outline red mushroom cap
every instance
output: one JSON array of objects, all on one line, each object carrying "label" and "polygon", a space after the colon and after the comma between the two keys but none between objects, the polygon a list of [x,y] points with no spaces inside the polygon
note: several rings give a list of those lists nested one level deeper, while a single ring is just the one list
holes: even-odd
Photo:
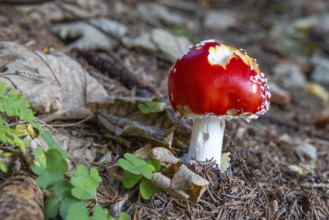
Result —
[{"label": "red mushroom cap", "polygon": [[179,59],[176,62],[170,71],[168,85],[168,94],[173,109],[182,115],[189,118],[198,117],[202,115],[214,115],[228,118],[228,119],[241,117],[247,119],[257,118],[260,115],[264,114],[269,108],[271,95],[264,75],[260,70],[255,60],[249,57],[245,51],[230,47],[213,40],[203,41],[192,47]]}]

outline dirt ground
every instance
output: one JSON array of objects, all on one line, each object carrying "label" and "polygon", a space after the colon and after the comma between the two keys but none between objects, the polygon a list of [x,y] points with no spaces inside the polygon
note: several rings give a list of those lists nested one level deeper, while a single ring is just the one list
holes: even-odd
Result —
[{"label": "dirt ground", "polygon": [[[329,31],[329,26],[315,30],[302,26],[302,37],[284,31],[279,32],[300,19],[321,14],[329,14],[329,4],[326,0],[308,1],[239,1],[235,0],[217,1],[208,0],[192,1],[151,1],[152,3],[163,6],[183,20],[180,25],[161,20],[150,21],[134,15],[136,9],[143,1],[126,0],[119,3],[115,1],[103,1],[102,14],[98,14],[96,2],[92,8],[96,13],[78,15],[71,12],[57,19],[47,19],[47,13],[44,18],[36,15],[40,4],[28,5],[35,9],[23,10],[19,0],[6,5],[0,1],[0,41],[11,41],[42,51],[50,47],[65,53],[77,61],[95,78],[100,82],[111,96],[120,97],[153,97],[167,104],[166,108],[171,109],[166,92],[167,75],[173,62],[166,54],[135,47],[130,48],[122,42],[112,49],[108,51],[83,49],[78,50],[67,47],[76,39],[60,39],[51,29],[54,25],[72,21],[83,21],[92,17],[106,17],[120,22],[128,28],[127,35],[131,38],[137,37],[141,32],[148,32],[155,28],[161,28],[186,38],[195,43],[207,39],[215,39],[246,50],[250,56],[257,58],[257,62],[270,81],[284,89],[285,94],[272,102],[270,109],[265,115],[249,123],[233,120],[226,123],[223,152],[231,152],[231,165],[225,173],[221,173],[209,163],[198,163],[189,167],[208,180],[211,184],[197,204],[178,199],[171,195],[163,192],[154,196],[149,200],[144,200],[140,197],[137,189],[127,192],[113,176],[111,169],[119,157],[126,152],[131,152],[148,143],[142,138],[124,137],[134,143],[132,148],[125,147],[116,139],[105,135],[104,129],[95,119],[70,127],[56,126],[77,122],[73,120],[56,120],[48,123],[56,129],[64,130],[79,138],[92,137],[95,143],[106,145],[113,156],[113,160],[104,164],[95,159],[92,164],[98,167],[103,177],[103,182],[98,194],[98,202],[111,212],[124,211],[128,213],[135,219],[298,219],[329,219],[329,119],[319,119],[319,114],[327,109],[325,92],[316,93],[308,87],[309,83],[315,83],[328,92],[329,83],[314,80],[313,75],[316,64],[311,60],[317,55],[329,60],[328,50],[329,46],[324,37]],[[293,72],[290,77],[279,75],[275,69],[280,64],[294,65],[304,77],[304,84],[288,89],[284,80],[292,84],[297,81]],[[220,27],[204,24],[208,14],[215,11],[228,12],[236,20],[229,23],[227,18]],[[187,145],[175,145],[174,150],[176,156],[181,156],[187,152]],[[109,67],[97,60],[99,55],[104,53],[119,60],[108,59]],[[190,21],[191,25],[184,25],[184,21]],[[285,45],[283,40],[293,42]],[[77,1],[66,1],[74,5]],[[56,4],[51,1],[45,4]]]}]

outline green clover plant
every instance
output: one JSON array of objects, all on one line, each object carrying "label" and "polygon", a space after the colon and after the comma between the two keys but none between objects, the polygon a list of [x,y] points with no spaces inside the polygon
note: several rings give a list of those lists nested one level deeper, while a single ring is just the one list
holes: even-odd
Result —
[{"label": "green clover plant", "polygon": [[145,160],[138,157],[134,155],[129,153],[125,153],[124,158],[120,158],[118,161],[119,166],[124,170],[124,173],[122,182],[124,187],[128,189],[133,188],[139,181],[139,189],[141,194],[144,199],[149,199],[156,193],[160,192],[160,189],[151,182],[152,177],[154,173],[159,171],[161,167],[159,161],[153,159]]}]

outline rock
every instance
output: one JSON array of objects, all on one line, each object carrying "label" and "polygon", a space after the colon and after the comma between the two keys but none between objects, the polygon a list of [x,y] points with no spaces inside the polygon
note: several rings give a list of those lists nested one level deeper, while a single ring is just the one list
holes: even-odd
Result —
[{"label": "rock", "polygon": [[273,69],[274,77],[273,75],[273,80],[278,84],[284,88],[287,89],[302,88],[305,86],[306,82],[306,78],[304,74],[298,65],[291,63],[280,63],[276,65],[275,65]]},{"label": "rock", "polygon": [[151,34],[151,38],[154,43],[160,51],[168,56],[169,60],[173,62],[185,53],[186,51],[192,44],[189,40],[185,38],[180,36],[176,36],[169,32],[165,30],[161,29],[154,29]]},{"label": "rock", "polygon": [[284,90],[276,84],[270,81],[269,86],[271,93],[271,103],[282,105],[286,105],[290,104],[291,100],[291,98],[290,94],[286,91]]},{"label": "rock", "polygon": [[302,143],[293,148],[295,152],[302,161],[306,161],[304,160],[309,159],[316,160],[317,158],[317,149],[312,145],[308,143]]},{"label": "rock", "polygon": [[157,50],[157,49],[156,45],[152,42],[150,33],[146,32],[144,32],[139,36],[134,38],[126,37],[122,38],[122,43],[128,48],[140,48],[149,51],[156,52]]},{"label": "rock", "polygon": [[135,38],[125,37],[122,39],[122,43],[129,48],[139,48],[154,52],[160,52],[166,55],[168,59],[172,62],[181,56],[192,44],[189,40],[181,36],[177,36],[163,29],[157,29],[153,29],[150,33],[144,32],[139,36]]},{"label": "rock", "polygon": [[84,18],[97,17],[104,16],[108,14],[108,9],[105,2],[101,1],[79,0],[69,0],[71,1],[49,2],[45,4],[21,5],[17,6],[16,8],[19,12],[27,15],[36,21],[57,22],[62,21],[75,20],[78,18]]},{"label": "rock", "polygon": [[168,25],[181,26],[186,28],[190,31],[193,31],[197,29],[199,25],[197,20],[191,20],[184,17],[183,17],[177,13],[172,12],[168,10],[168,8],[162,5],[155,3],[140,3],[137,5],[136,12],[137,16],[141,18],[145,21],[155,26],[159,26],[158,22],[159,23],[162,23]]},{"label": "rock", "polygon": [[206,14],[203,22],[203,26],[207,29],[213,31],[225,31],[237,25],[238,21],[230,11],[225,10],[222,10],[218,11],[211,11]]},{"label": "rock", "polygon": [[121,37],[125,35],[127,32],[128,31],[126,26],[119,22],[105,18],[100,18],[96,19],[91,19],[89,22],[97,27],[103,31],[107,33],[111,36],[113,35],[117,37]]},{"label": "rock", "polygon": [[311,79],[314,81],[324,84],[329,84],[329,73],[328,75],[329,69],[329,59],[318,55],[316,55],[311,58],[311,63],[313,64],[314,68],[311,74]]},{"label": "rock", "polygon": [[[73,22],[62,24],[54,25],[51,30],[56,33],[61,39],[65,40],[69,38],[78,38],[68,46],[72,48],[89,49],[111,50],[116,47],[118,43],[117,39],[119,39],[126,34],[127,28],[122,24],[116,21],[104,18],[97,19],[92,19],[87,22]],[[114,38],[109,37],[113,36]]]}]

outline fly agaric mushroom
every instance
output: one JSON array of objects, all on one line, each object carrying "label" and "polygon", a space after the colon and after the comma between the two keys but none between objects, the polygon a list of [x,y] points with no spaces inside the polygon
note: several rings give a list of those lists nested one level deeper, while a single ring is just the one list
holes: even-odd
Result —
[{"label": "fly agaric mushroom", "polygon": [[214,40],[206,40],[192,47],[179,59],[176,62],[170,71],[168,82],[168,93],[171,104],[175,111],[185,118],[193,120],[193,124],[190,144],[186,160],[188,162],[192,159],[202,161],[214,159],[220,168],[221,160],[221,154],[225,124],[225,120],[244,118],[248,122],[252,119],[256,119],[261,115],[268,111],[270,104],[270,93],[264,73],[261,72],[255,59],[250,58],[244,50],[240,50],[220,43]]}]

